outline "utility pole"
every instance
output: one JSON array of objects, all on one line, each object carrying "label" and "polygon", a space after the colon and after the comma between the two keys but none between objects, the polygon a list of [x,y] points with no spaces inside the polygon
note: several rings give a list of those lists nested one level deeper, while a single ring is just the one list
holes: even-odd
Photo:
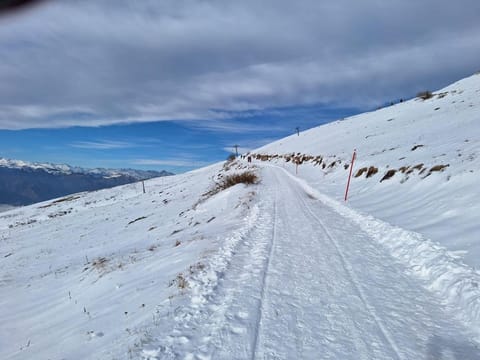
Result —
[{"label": "utility pole", "polygon": [[234,145],[235,149],[236,157],[238,157],[238,149],[239,145],[236,144]]},{"label": "utility pole", "polygon": [[299,135],[300,127],[299,129],[298,125],[295,129],[296,129],[297,135],[298,137]]}]

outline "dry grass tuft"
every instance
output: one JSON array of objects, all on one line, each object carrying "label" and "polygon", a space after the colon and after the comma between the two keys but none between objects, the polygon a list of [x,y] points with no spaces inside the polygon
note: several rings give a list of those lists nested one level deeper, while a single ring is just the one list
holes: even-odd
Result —
[{"label": "dry grass tuft", "polygon": [[367,173],[366,178],[368,178],[376,174],[377,172],[378,174],[378,168],[374,167],[375,166],[370,166]]},{"label": "dry grass tuft", "polygon": [[254,172],[250,171],[245,171],[245,172],[234,174],[227,176],[223,179],[221,183],[217,184],[221,191],[222,190],[226,189],[240,183],[247,184],[255,184],[258,182],[258,178],[256,174]]},{"label": "dry grass tuft", "polygon": [[445,164],[447,165],[436,165],[432,167],[429,171],[430,173],[435,172],[442,172],[445,168],[449,167],[449,164]]},{"label": "dry grass tuft", "polygon": [[389,179],[395,175],[396,171],[395,169],[390,169],[392,170],[388,170],[380,181],[381,182],[385,181],[383,180],[387,180]]},{"label": "dry grass tuft", "polygon": [[433,97],[433,95],[430,91],[426,90],[428,91],[422,91],[418,93],[417,92],[417,97],[422,99],[425,100],[429,99]]},{"label": "dry grass tuft", "polygon": [[359,169],[355,175],[353,176],[356,178],[362,176],[366,171],[367,173],[368,169],[367,167],[362,167],[364,168]]},{"label": "dry grass tuft", "polygon": [[366,178],[368,178],[374,175],[378,172],[378,168],[374,167],[375,166],[370,166],[369,168],[365,167],[358,170],[354,177],[359,177],[366,173]]},{"label": "dry grass tuft", "polygon": [[105,271],[105,269],[108,263],[108,259],[104,257],[101,257],[94,259],[92,263],[92,267],[96,269],[97,271],[101,272]]},{"label": "dry grass tuft", "polygon": [[175,280],[175,284],[176,282],[178,288],[183,289],[187,288],[188,286],[188,282],[182,273],[179,273],[176,278]]}]

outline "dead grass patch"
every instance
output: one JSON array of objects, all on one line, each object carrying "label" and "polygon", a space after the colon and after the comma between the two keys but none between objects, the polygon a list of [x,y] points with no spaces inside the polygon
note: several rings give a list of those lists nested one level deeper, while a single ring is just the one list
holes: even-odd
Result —
[{"label": "dead grass patch", "polygon": [[220,182],[216,183],[215,187],[203,195],[207,197],[212,196],[223,190],[224,190],[237,184],[243,183],[244,184],[249,185],[258,183],[259,180],[256,174],[252,171],[243,171],[245,172],[229,175],[223,178]]},{"label": "dead grass patch", "polygon": [[358,170],[354,177],[359,177],[366,173],[366,178],[368,178],[374,175],[378,172],[378,168],[374,167],[375,166],[371,166],[369,167],[364,167]]},{"label": "dead grass patch", "polygon": [[367,167],[362,167],[364,168],[359,169],[355,175],[353,176],[356,178],[362,176],[366,171],[367,173],[368,169]]},{"label": "dead grass patch", "polygon": [[432,98],[433,96],[432,92],[431,92],[427,90],[426,91],[422,91],[418,93],[417,92],[417,97],[423,99],[421,100],[426,100]]},{"label": "dead grass patch", "polygon": [[367,173],[366,178],[369,178],[377,173],[378,173],[378,168],[374,167],[375,166],[370,166]]},{"label": "dead grass patch", "polygon": [[178,288],[183,289],[187,288],[188,286],[188,282],[187,280],[182,273],[179,273],[175,279],[174,282],[177,286]]},{"label": "dead grass patch", "polygon": [[384,182],[382,181],[387,180],[394,176],[397,170],[393,169],[389,170],[385,173],[385,174],[380,181],[380,182]]},{"label": "dead grass patch", "polygon": [[447,165],[436,165],[432,167],[429,171],[430,173],[435,172],[441,172],[445,170],[445,168],[449,167],[449,164],[445,164]]},{"label": "dead grass patch", "polygon": [[98,271],[102,273],[105,272],[107,264],[108,264],[108,259],[104,257],[100,257],[95,259],[92,261],[92,267],[96,269]]}]

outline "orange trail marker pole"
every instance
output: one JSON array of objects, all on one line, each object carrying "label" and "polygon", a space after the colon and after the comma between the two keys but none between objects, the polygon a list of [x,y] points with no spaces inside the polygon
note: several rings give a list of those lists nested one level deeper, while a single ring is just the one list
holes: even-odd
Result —
[{"label": "orange trail marker pole", "polygon": [[350,166],[350,168],[348,180],[345,193],[344,201],[346,202],[347,200],[348,194],[351,178],[352,173],[353,169],[354,162],[356,158],[356,149],[354,149],[354,150],[351,163]]}]

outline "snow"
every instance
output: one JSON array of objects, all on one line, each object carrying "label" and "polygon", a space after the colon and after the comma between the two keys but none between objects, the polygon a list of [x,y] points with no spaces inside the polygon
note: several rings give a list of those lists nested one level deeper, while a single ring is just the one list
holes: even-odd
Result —
[{"label": "snow", "polygon": [[[423,101],[418,98],[373,112],[363,114],[305,131],[270,144],[254,152],[261,154],[287,154],[291,152],[323,156],[327,165],[337,160],[335,168],[315,166],[310,162],[300,165],[298,175],[319,191],[339,200],[343,199],[348,172],[343,166],[350,163],[353,151],[357,149],[357,159],[354,166],[354,175],[360,168],[374,166],[378,168],[378,173],[367,179],[364,175],[352,179],[348,202],[349,206],[403,228],[418,232],[452,251],[462,251],[464,262],[473,267],[480,267],[480,244],[478,240],[480,207],[480,192],[477,185],[479,171],[480,137],[480,75],[476,74],[436,92],[434,98]],[[428,170],[421,174],[415,169],[409,174],[402,174],[399,170],[391,179],[379,182],[387,170],[421,164]],[[434,165],[449,165],[444,170],[425,177]],[[277,164],[295,173],[294,165],[278,159]]]},{"label": "snow", "polygon": [[[140,183],[71,196],[0,213],[0,358],[5,359],[319,359],[480,359],[480,311],[478,222],[480,193],[477,188],[480,123],[478,117],[480,78],[477,74],[437,92],[433,99],[411,101],[302,132],[258,149],[254,153],[272,156],[249,165],[244,161],[214,165],[184,174],[145,181],[146,195]],[[255,171],[261,181],[255,185],[239,184],[214,194],[210,190],[228,174],[247,170]],[[342,201],[351,154],[355,146],[358,154],[353,174],[363,167],[377,166],[379,172],[371,177],[353,177],[348,202]],[[323,157],[325,168],[309,159],[297,167],[284,157],[291,152]],[[380,182],[386,171],[411,166],[387,180]],[[428,172],[433,166],[449,164],[443,171]],[[421,162],[426,170],[412,169]]]},{"label": "snow", "polygon": [[0,212],[2,212],[16,208],[17,207],[7,204],[0,204]]}]

